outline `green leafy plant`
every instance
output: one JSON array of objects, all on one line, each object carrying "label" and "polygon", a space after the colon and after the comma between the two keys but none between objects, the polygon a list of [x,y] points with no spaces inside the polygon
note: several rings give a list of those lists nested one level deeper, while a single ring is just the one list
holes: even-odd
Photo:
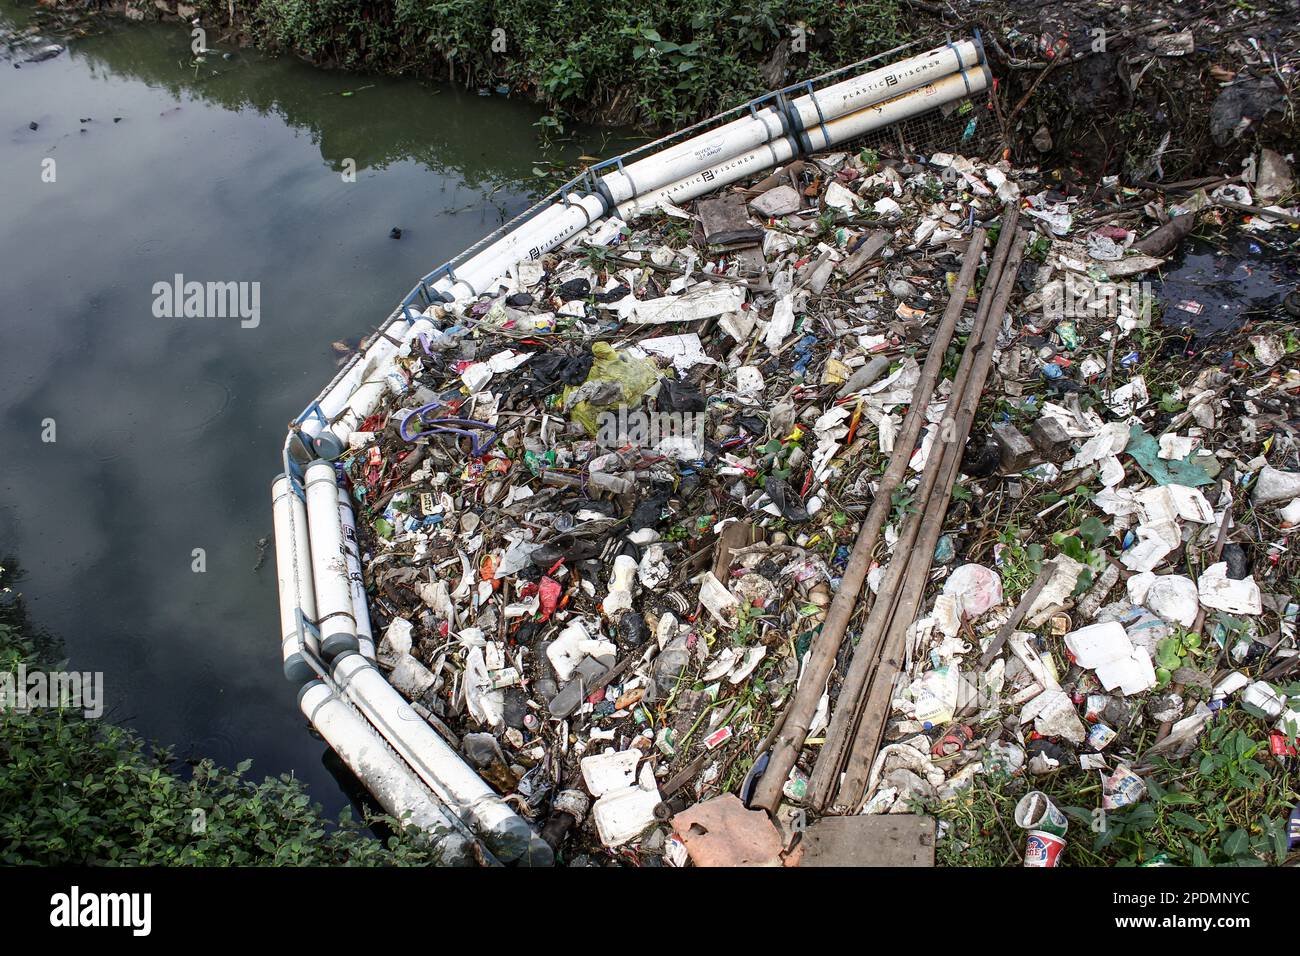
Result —
[{"label": "green leafy plant", "polygon": [[916,512],[914,501],[915,495],[914,490],[901,486],[894,489],[891,494],[891,509],[890,522],[897,526],[909,515]]},{"label": "green leafy plant", "polygon": [[1044,548],[1037,542],[1024,543],[1021,538],[1021,532],[1018,526],[1012,525],[1002,531],[998,537],[1002,546],[998,558],[998,569],[1002,578],[1005,595],[1009,598],[1017,596],[1029,588],[1041,570],[1044,557]]},{"label": "green leafy plant", "polygon": [[916,810],[932,813],[942,821],[946,831],[935,849],[939,865],[1020,865],[1025,831],[1013,826],[1014,805],[1029,787],[1041,788],[1071,820],[1066,863],[1073,866],[1132,866],[1160,862],[1173,865],[1216,866],[1286,865],[1300,860],[1300,852],[1288,850],[1287,817],[1298,798],[1293,778],[1258,739],[1261,723],[1235,704],[1211,721],[1193,754],[1179,762],[1162,759],[1142,774],[1147,793],[1141,801],[1120,809],[1102,811],[1100,779],[1097,774],[1055,774],[1026,781],[997,769],[974,776],[970,786],[950,801],[917,801]]},{"label": "green leafy plant", "polygon": [[[527,0],[395,0],[390,5],[340,0],[197,0],[202,22],[240,31],[271,52],[291,52],[323,65],[434,77],[474,88],[508,86],[512,92],[544,104],[557,116],[673,127],[743,102],[771,88],[762,70],[797,24],[808,41],[806,50],[789,53],[789,67],[801,76],[818,74],[890,48],[911,35],[899,0],[847,7],[836,0],[760,0],[743,8],[722,8],[713,0],[692,0],[656,7],[627,0],[575,0],[558,5]],[[778,78],[778,86],[795,77]]]},{"label": "green leafy plant", "polygon": [[1083,593],[1093,585],[1096,573],[1104,569],[1106,562],[1105,554],[1099,547],[1107,537],[1106,527],[1099,519],[1090,516],[1081,523],[1076,534],[1057,532],[1052,537],[1052,543],[1064,555],[1085,565],[1077,580],[1074,592],[1076,596]]},{"label": "green leafy plant", "polygon": [[1192,663],[1204,653],[1201,647],[1202,639],[1198,632],[1181,632],[1157,642],[1157,651],[1155,661],[1158,686],[1163,687],[1168,684],[1174,671],[1186,664]]}]

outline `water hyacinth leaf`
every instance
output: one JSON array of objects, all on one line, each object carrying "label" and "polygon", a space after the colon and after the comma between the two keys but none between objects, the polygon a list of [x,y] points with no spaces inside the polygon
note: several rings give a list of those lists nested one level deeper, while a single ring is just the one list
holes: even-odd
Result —
[{"label": "water hyacinth leaf", "polygon": [[1249,852],[1249,837],[1245,830],[1236,828],[1224,838],[1221,845],[1224,852],[1229,856],[1234,858]]},{"label": "water hyacinth leaf", "polygon": [[1084,568],[1080,573],[1071,596],[1077,596],[1081,595],[1090,589],[1094,582],[1094,571],[1090,568]]},{"label": "water hyacinth leaf", "polygon": [[1156,662],[1159,666],[1172,670],[1180,666],[1181,661],[1177,649],[1177,638],[1166,638],[1158,642]]}]

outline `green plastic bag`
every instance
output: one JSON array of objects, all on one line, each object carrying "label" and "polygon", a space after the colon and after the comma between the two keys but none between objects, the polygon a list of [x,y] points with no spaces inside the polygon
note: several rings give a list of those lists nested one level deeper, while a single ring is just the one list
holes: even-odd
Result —
[{"label": "green plastic bag", "polygon": [[1191,460],[1191,456],[1185,459],[1167,460],[1159,458],[1159,442],[1135,422],[1130,429],[1130,440],[1124,451],[1133,457],[1144,471],[1160,485],[1176,484],[1193,487],[1212,483],[1212,479],[1200,465]]},{"label": "green plastic bag", "polygon": [[[609,343],[597,342],[592,345],[594,360],[584,386],[595,383],[614,382],[621,386],[621,392],[613,400],[598,404],[583,400],[574,405],[570,412],[572,420],[580,424],[588,434],[594,437],[598,430],[598,417],[601,412],[624,406],[633,407],[639,405],[645,394],[659,378],[658,367],[650,359],[639,359],[617,351]],[[571,395],[581,387],[567,386],[562,393],[562,401],[566,406]]]}]

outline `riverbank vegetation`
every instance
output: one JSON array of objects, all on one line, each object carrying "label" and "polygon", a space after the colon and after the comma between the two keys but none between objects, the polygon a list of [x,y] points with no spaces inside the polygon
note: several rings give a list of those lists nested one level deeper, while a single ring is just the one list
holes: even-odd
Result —
[{"label": "riverbank vegetation", "polygon": [[237,44],[302,58],[319,66],[450,81],[481,92],[527,99],[548,109],[538,123],[545,143],[579,121],[667,132],[763,94],[917,41],[917,50],[979,30],[998,81],[988,121],[999,128],[995,150],[1022,164],[1081,167],[1096,179],[1119,172],[1138,179],[1178,180],[1210,169],[1235,171],[1258,139],[1285,154],[1294,149],[1297,29],[1289,0],[1257,0],[1225,10],[1213,0],[1153,0],[1141,5],[1106,5],[1070,0],[1041,9],[1001,0],[763,0],[742,4],[724,0],[689,0],[658,6],[633,0],[191,0],[41,0],[58,15],[109,12],[135,19],[179,19],[203,29],[201,42],[224,53]]},{"label": "riverbank vegetation", "polygon": [[[142,866],[307,865],[417,865],[437,863],[437,858],[416,833],[405,832],[390,818],[373,821],[394,832],[382,842],[346,812],[337,823],[326,818],[299,781],[288,775],[253,780],[247,760],[230,771],[203,759],[184,774],[170,751],[150,746],[134,732],[100,719],[87,719],[74,708],[43,707],[22,711],[7,703],[0,708],[0,865],[138,865]],[[0,675],[64,669],[57,642],[35,631],[25,617],[12,561],[0,561]]]},{"label": "riverbank vegetation", "polygon": [[[210,45],[224,35],[272,51],[296,54],[323,66],[444,78],[471,87],[523,95],[550,108],[553,124],[570,118],[674,127],[725,108],[796,79],[803,79],[886,50],[907,38],[907,17],[900,14],[901,0],[849,4],[838,0],[762,0],[740,5],[724,0],[687,0],[669,5],[653,5],[633,0],[394,0],[199,0],[173,8],[182,15],[195,15],[209,32]],[[129,6],[153,12],[153,1],[130,0]]]}]

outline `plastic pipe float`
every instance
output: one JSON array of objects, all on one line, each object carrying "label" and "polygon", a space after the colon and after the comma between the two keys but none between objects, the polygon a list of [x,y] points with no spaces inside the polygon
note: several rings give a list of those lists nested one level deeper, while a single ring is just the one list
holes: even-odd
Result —
[{"label": "plastic pipe float", "polygon": [[820,123],[841,116],[919,88],[953,74],[985,66],[982,44],[977,40],[967,40],[954,44],[946,44],[928,52],[855,78],[851,78],[795,100],[793,104],[804,129],[809,130]]},{"label": "plastic pipe float", "polygon": [[335,468],[329,461],[317,460],[305,470],[306,507],[309,531],[312,579],[318,619],[320,653],[327,662],[346,652],[359,649],[340,516]]},{"label": "plastic pipe float", "polygon": [[[774,105],[602,177],[595,194],[563,199],[463,263],[454,275],[435,283],[434,290],[459,298],[471,298],[484,292],[519,260],[537,258],[604,216],[612,204],[625,219],[653,208],[661,196],[684,200],[699,194],[686,194],[676,185],[699,178],[709,190],[792,158],[801,151],[812,152],[985,89],[991,80],[979,41],[962,41],[795,99],[784,115]],[[836,125],[836,121],[851,116],[858,120]],[[727,178],[708,178],[725,172]]]},{"label": "plastic pipe float", "polygon": [[[958,72],[896,97],[830,120],[805,134],[804,151],[816,152],[986,89],[992,77],[986,67],[975,73]],[[746,177],[760,170],[796,158],[796,150],[789,140],[780,140],[695,173],[668,186],[649,192],[619,206],[616,212],[626,220],[654,210],[663,202],[681,203]]]},{"label": "plastic pipe float", "polygon": [[522,260],[536,259],[549,250],[556,247],[606,215],[607,205],[603,197],[592,193],[558,202],[457,268],[455,279],[444,279],[435,284],[435,290],[459,298],[472,298],[486,290],[492,282],[506,274],[511,266]]},{"label": "plastic pipe float", "polygon": [[339,687],[441,801],[475,831],[501,860],[548,867],[553,861],[553,851],[512,808],[483,781],[386,680],[382,673],[358,654],[345,654],[334,661],[333,676]]},{"label": "plastic pipe float", "polygon": [[[340,440],[332,427],[337,419],[351,408],[354,401],[363,401],[371,395],[366,386],[372,383],[382,386],[386,363],[397,354],[399,340],[410,329],[410,322],[404,318],[398,318],[390,324],[374,340],[365,352],[352,362],[345,372],[328,387],[318,400],[320,415],[332,425],[327,429],[324,421],[314,417],[302,422],[301,431],[311,443],[314,451],[323,458],[335,458],[346,449],[346,433]],[[377,399],[381,392],[375,391],[372,396]]]},{"label": "plastic pipe float", "polygon": [[316,453],[324,458],[335,459],[346,451],[350,434],[370,415],[390,383],[397,359],[409,353],[410,347],[420,333],[430,333],[436,328],[427,318],[406,316],[395,320],[377,336],[364,354],[327,391],[319,401],[321,413],[329,422],[328,426],[314,418],[303,423],[302,430],[311,439]]},{"label": "plastic pipe float", "polygon": [[[300,649],[297,611],[301,610],[308,623],[315,625],[316,614],[309,543],[307,514],[300,487],[282,473],[272,483],[273,519],[282,643],[283,670],[286,678],[295,684],[303,684],[317,676]],[[319,647],[315,636],[308,631],[304,639],[309,654],[319,655]]]},{"label": "plastic pipe float", "polygon": [[[790,101],[788,113],[773,105],[617,170],[601,178],[609,202],[616,205],[700,172],[702,166],[719,164],[784,137],[810,130],[819,124],[924,85],[965,68],[975,67],[984,61],[982,47],[978,42],[969,40],[948,44]],[[775,158],[769,166],[784,160]]]},{"label": "plastic pipe float", "polygon": [[300,709],[330,746],[367,788],[387,813],[430,834],[430,841],[442,852],[442,862],[451,865],[473,865],[476,861],[475,840],[460,821],[446,812],[396,755],[364,720],[348,705],[342,701],[319,679],[302,686],[297,697]]},{"label": "plastic pipe float", "polygon": [[345,488],[340,484],[338,488],[339,513],[346,564],[359,650],[366,659],[372,661],[376,659],[375,644],[369,615],[360,556],[360,547],[356,537],[355,522],[349,496]]}]

